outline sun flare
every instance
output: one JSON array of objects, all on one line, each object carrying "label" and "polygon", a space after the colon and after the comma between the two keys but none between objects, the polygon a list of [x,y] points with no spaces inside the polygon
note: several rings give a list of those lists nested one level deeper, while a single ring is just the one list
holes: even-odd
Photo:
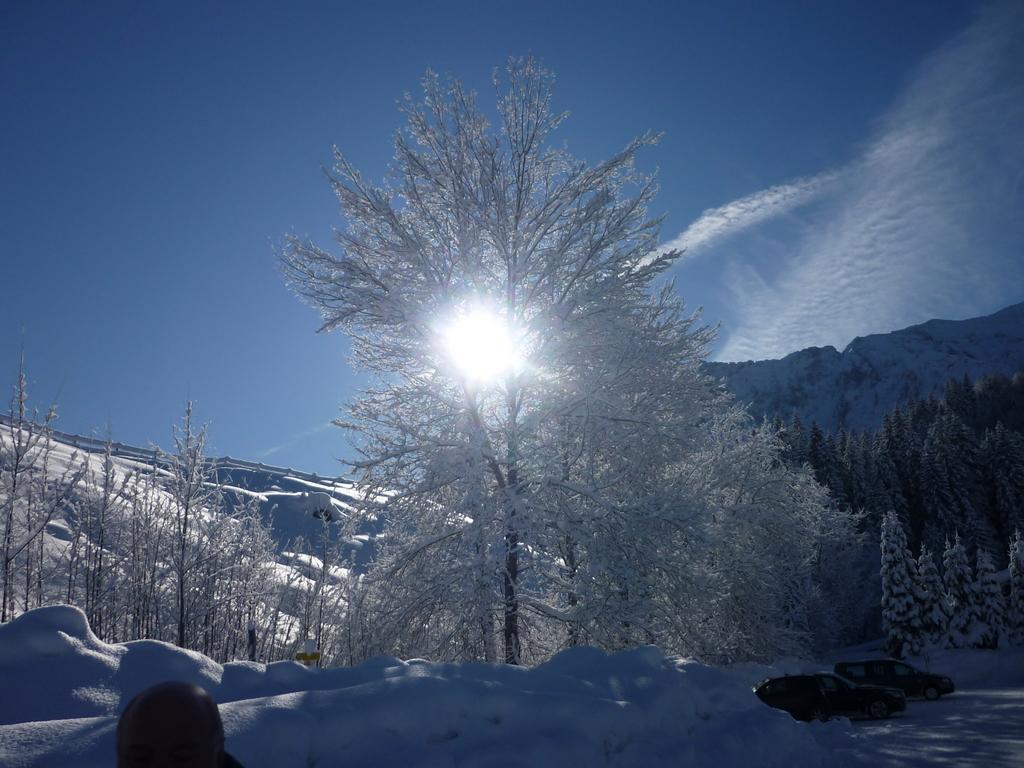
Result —
[{"label": "sun flare", "polygon": [[445,353],[461,375],[471,382],[479,384],[497,381],[520,370],[524,362],[521,338],[500,315],[485,307],[474,307],[455,316],[442,330],[442,342]]}]

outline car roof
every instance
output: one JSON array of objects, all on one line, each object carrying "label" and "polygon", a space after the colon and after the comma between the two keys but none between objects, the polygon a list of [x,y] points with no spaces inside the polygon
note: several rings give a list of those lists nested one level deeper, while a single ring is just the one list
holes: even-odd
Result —
[{"label": "car roof", "polygon": [[772,682],[778,680],[797,680],[815,677],[819,673],[811,673],[809,674],[804,674],[792,675],[786,674],[764,679],[757,685],[761,685],[768,682]]}]

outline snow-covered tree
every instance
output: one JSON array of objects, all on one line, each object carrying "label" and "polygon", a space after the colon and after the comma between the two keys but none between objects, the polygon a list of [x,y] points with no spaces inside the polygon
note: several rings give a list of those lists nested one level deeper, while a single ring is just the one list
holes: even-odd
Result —
[{"label": "snow-covered tree", "polygon": [[10,415],[0,437],[0,622],[6,621],[18,613],[43,604],[45,574],[44,533],[47,525],[71,503],[85,470],[75,456],[61,467],[53,458],[52,424],[56,416],[56,407],[51,405],[40,424],[38,413],[29,407],[27,379],[22,358],[10,403]]},{"label": "snow-covered tree", "polygon": [[917,562],[920,589],[919,608],[923,633],[927,641],[933,643],[944,643],[947,635],[949,620],[949,606],[946,599],[945,589],[931,550],[923,542]]},{"label": "snow-covered tree", "polygon": [[144,638],[173,640],[173,632],[165,630],[165,625],[173,615],[172,580],[169,573],[174,519],[169,497],[163,494],[156,465],[134,474],[126,481],[123,492],[125,521],[123,541],[125,550],[121,566],[123,585],[116,593],[122,600],[120,607],[121,625],[118,639],[125,640]]},{"label": "snow-covered tree", "polygon": [[876,433],[873,448],[873,460],[875,479],[878,485],[876,492],[876,501],[887,508],[882,517],[890,510],[894,510],[905,519],[910,519],[911,502],[909,490],[909,478],[906,469],[909,463],[908,440],[903,427],[901,411],[897,410],[886,415],[883,428]]},{"label": "snow-covered tree", "polygon": [[[636,154],[656,139],[644,135],[604,162],[589,167],[552,144],[551,135],[565,116],[550,109],[552,75],[530,60],[512,62],[499,97],[495,130],[463,86],[426,75],[422,104],[408,97],[403,109],[409,124],[396,138],[396,164],[384,185],[369,184],[339,153],[331,181],[348,221],[338,256],[293,237],[282,259],[292,286],[324,314],[323,331],[342,327],[352,337],[354,361],[377,377],[342,424],[355,433],[361,456],[352,463],[368,501],[388,522],[387,537],[358,604],[373,615],[359,625],[381,628],[369,647],[392,643],[405,654],[491,659],[498,636],[506,662],[541,657],[564,645],[585,641],[612,647],[638,642],[703,643],[699,621],[719,616],[717,634],[754,632],[760,609],[773,619],[804,606],[802,592],[775,580],[798,580],[810,567],[822,506],[786,489],[785,480],[801,473],[777,466],[776,449],[754,436],[750,423],[700,369],[712,334],[684,311],[672,285],[652,290],[678,254],[658,251],[658,221],[647,216],[656,185],[633,167]],[[704,584],[727,583],[726,568],[740,561],[721,538],[728,529],[755,541],[764,559],[750,556],[728,595],[707,593]],[[715,614],[713,603],[727,598],[739,604],[727,614]],[[757,479],[770,479],[771,492],[760,495]]]},{"label": "snow-covered tree", "polygon": [[976,556],[977,590],[979,626],[976,643],[977,647],[996,649],[1005,631],[1005,607],[1000,585],[996,579],[994,566],[991,557],[986,551],[979,549]]},{"label": "snow-covered tree", "polygon": [[953,648],[971,647],[975,642],[978,622],[977,608],[978,604],[977,589],[965,546],[957,533],[952,543],[948,542],[943,557],[944,576],[947,602],[950,613],[947,637],[947,644]]},{"label": "snow-covered tree", "polygon": [[[969,541],[978,542],[983,527],[972,500],[976,488],[978,457],[977,440],[969,428],[951,411],[942,409],[929,430],[926,451],[932,461],[940,466],[938,481],[928,490],[941,498],[934,510],[935,519],[942,524],[946,532],[953,530],[964,531]],[[924,482],[931,483],[933,478],[926,478]]]},{"label": "snow-covered tree", "polygon": [[165,457],[170,467],[168,489],[173,501],[173,542],[170,554],[175,588],[176,643],[181,647],[190,647],[195,637],[196,602],[199,597],[197,586],[198,569],[209,552],[208,539],[201,534],[204,517],[221,510],[221,493],[214,474],[208,465],[205,454],[206,427],[195,430],[192,423],[192,403],[188,402],[181,426],[174,434],[175,452]]},{"label": "snow-covered tree", "polygon": [[1024,539],[1019,529],[1014,532],[1009,549],[1009,561],[1010,595],[1007,615],[1006,626],[1010,642],[1016,645],[1024,645]]},{"label": "snow-covered tree", "polygon": [[922,649],[923,630],[917,591],[917,571],[916,564],[907,546],[906,535],[895,511],[890,510],[884,518],[881,533],[881,564],[883,629],[887,635],[887,650],[893,657],[902,658],[905,653],[916,654]]},{"label": "snow-covered tree", "polygon": [[119,565],[115,560],[121,548],[115,539],[122,529],[117,520],[125,478],[115,470],[111,441],[108,439],[98,471],[90,465],[86,483],[97,491],[80,501],[74,526],[77,540],[81,540],[83,552],[80,562],[83,584],[82,607],[93,631],[100,637],[107,636],[107,625],[116,621],[113,599],[118,585]]},{"label": "snow-covered tree", "polygon": [[1009,431],[999,421],[993,430],[986,430],[980,450],[985,492],[995,527],[1007,537],[1024,523],[1024,436],[1017,432]]}]

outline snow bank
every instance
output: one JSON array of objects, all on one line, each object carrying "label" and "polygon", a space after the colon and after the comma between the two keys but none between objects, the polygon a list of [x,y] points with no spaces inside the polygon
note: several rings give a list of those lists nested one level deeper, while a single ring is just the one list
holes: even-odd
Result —
[{"label": "snow bank", "polygon": [[187,680],[205,686],[221,705],[229,751],[249,768],[320,765],[503,768],[585,766],[820,766],[830,765],[819,731],[826,728],[841,738],[845,724],[801,724],[761,703],[737,674],[686,660],[667,658],[654,646],[610,655],[591,648],[572,649],[533,669],[481,664],[444,664],[379,657],[354,668],[311,670],[289,661],[266,665],[244,662],[219,665],[202,656],[151,640],[108,646],[92,635],[80,610],[62,605],[30,612],[0,628],[0,676],[4,692],[0,708],[0,764],[6,766],[100,766],[112,763],[116,715],[136,692],[161,679]]},{"label": "snow bank", "polygon": [[175,679],[194,683],[212,691],[219,685],[222,677],[222,667],[201,654],[156,641],[144,640],[112,645],[104,643],[93,634],[82,611],[69,606],[52,606],[33,610],[0,627],[0,724],[113,715],[119,712],[136,693],[158,682]]}]

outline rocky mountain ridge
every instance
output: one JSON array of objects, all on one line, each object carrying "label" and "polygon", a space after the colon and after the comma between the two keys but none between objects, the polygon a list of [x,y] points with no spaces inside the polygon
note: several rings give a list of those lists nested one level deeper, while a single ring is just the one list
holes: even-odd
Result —
[{"label": "rocky mountain ridge", "polygon": [[841,353],[831,346],[806,348],[780,359],[727,363],[707,362],[706,371],[723,380],[727,388],[758,418],[777,415],[786,420],[797,414],[804,423],[817,422],[825,431],[870,429],[879,426],[887,412],[913,398],[926,398],[932,394],[940,395],[949,378],[976,378],[999,373],[1011,375],[1024,369],[1024,301],[987,316],[957,321],[937,319],[889,333],[855,338]]}]

